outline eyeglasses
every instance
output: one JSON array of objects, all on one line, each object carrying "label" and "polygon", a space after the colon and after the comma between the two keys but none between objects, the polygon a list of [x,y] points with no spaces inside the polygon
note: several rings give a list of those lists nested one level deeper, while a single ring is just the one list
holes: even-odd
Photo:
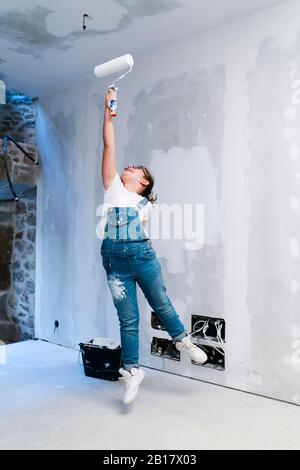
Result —
[{"label": "eyeglasses", "polygon": [[137,169],[142,169],[145,177],[147,176],[145,172],[145,167],[142,165],[139,166],[131,165],[127,168],[131,167]]}]

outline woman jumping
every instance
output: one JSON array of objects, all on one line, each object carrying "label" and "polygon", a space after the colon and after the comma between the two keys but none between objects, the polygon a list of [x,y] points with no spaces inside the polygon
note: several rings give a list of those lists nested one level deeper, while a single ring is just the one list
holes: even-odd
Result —
[{"label": "woman jumping", "polygon": [[139,312],[137,298],[136,283],[140,287],[149,304],[175,343],[176,348],[180,351],[188,354],[191,359],[199,364],[207,362],[207,356],[204,351],[193,343],[171,302],[167,294],[160,264],[147,233],[147,224],[153,204],[157,199],[152,192],[154,181],[150,171],[142,165],[138,166],[129,165],[125,168],[120,177],[117,171],[113,119],[110,114],[109,101],[117,98],[115,90],[109,90],[106,95],[103,128],[103,139],[102,178],[104,189],[104,207],[108,208],[104,214],[106,220],[101,250],[102,262],[119,320],[122,353],[120,373],[124,381],[126,390],[123,403],[128,404],[134,400],[145,374],[139,365]]}]

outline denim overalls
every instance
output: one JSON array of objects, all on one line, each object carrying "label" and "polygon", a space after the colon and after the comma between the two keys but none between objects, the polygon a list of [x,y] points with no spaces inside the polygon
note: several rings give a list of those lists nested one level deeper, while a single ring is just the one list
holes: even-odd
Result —
[{"label": "denim overalls", "polygon": [[[107,213],[107,221],[104,230],[104,240],[109,239],[113,241],[112,249],[116,240],[120,242],[127,242],[144,241],[149,240],[142,226],[139,216],[138,209],[134,207],[109,207]],[[145,197],[136,205],[140,209],[150,201]],[[105,242],[103,242],[104,246]]]},{"label": "denim overalls", "polygon": [[[167,331],[173,339],[178,341],[187,335],[186,331],[166,292],[160,264],[156,257],[156,253],[142,226],[137,208],[133,207],[109,207],[107,213],[107,220],[104,231],[104,237],[101,247],[102,263],[105,270],[113,301],[119,316],[122,353],[122,367],[129,370],[133,367],[139,367],[138,361],[139,351],[139,312],[136,289],[136,282],[140,286],[151,308],[161,320]],[[136,206],[142,208],[149,200],[145,197]]]}]

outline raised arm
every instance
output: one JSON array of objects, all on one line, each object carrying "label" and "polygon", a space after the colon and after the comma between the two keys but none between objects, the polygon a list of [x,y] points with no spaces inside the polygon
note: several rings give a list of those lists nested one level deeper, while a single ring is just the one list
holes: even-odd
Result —
[{"label": "raised arm", "polygon": [[109,103],[111,99],[116,99],[117,95],[116,91],[108,90],[105,99],[105,106],[103,126],[103,144],[104,146],[103,150],[102,165],[102,178],[104,190],[107,190],[110,186],[116,174],[117,169],[116,164],[115,137],[113,123],[113,119],[110,115]]}]

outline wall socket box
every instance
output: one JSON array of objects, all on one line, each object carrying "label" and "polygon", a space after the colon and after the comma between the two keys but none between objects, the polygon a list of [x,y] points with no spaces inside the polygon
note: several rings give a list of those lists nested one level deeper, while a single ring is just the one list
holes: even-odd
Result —
[{"label": "wall socket box", "polygon": [[152,311],[151,314],[151,326],[152,328],[157,330],[166,331],[165,326],[164,328],[163,324],[155,312]]},{"label": "wall socket box", "polygon": [[[216,321],[222,327],[220,336],[225,343],[225,319],[210,317],[206,316],[192,315],[191,320],[191,332],[195,331],[199,329],[208,321],[208,327],[205,334],[208,338],[213,341],[218,341],[217,336],[217,328]],[[192,335],[195,337],[201,338],[205,339],[203,332],[204,331],[201,331]]]},{"label": "wall socket box", "polygon": [[[211,368],[216,370],[223,371],[225,370],[225,356],[223,355],[214,348],[212,346],[208,346],[204,345],[201,344],[201,349],[203,349],[207,355],[208,357],[208,361],[204,364],[198,364],[192,360],[192,364],[203,367]],[[222,349],[222,348],[217,348],[223,353],[224,355],[224,351]]]},{"label": "wall socket box", "polygon": [[157,356],[177,361],[180,361],[180,352],[176,349],[175,344],[172,339],[170,340],[162,338],[153,337],[151,345],[151,354]]}]

